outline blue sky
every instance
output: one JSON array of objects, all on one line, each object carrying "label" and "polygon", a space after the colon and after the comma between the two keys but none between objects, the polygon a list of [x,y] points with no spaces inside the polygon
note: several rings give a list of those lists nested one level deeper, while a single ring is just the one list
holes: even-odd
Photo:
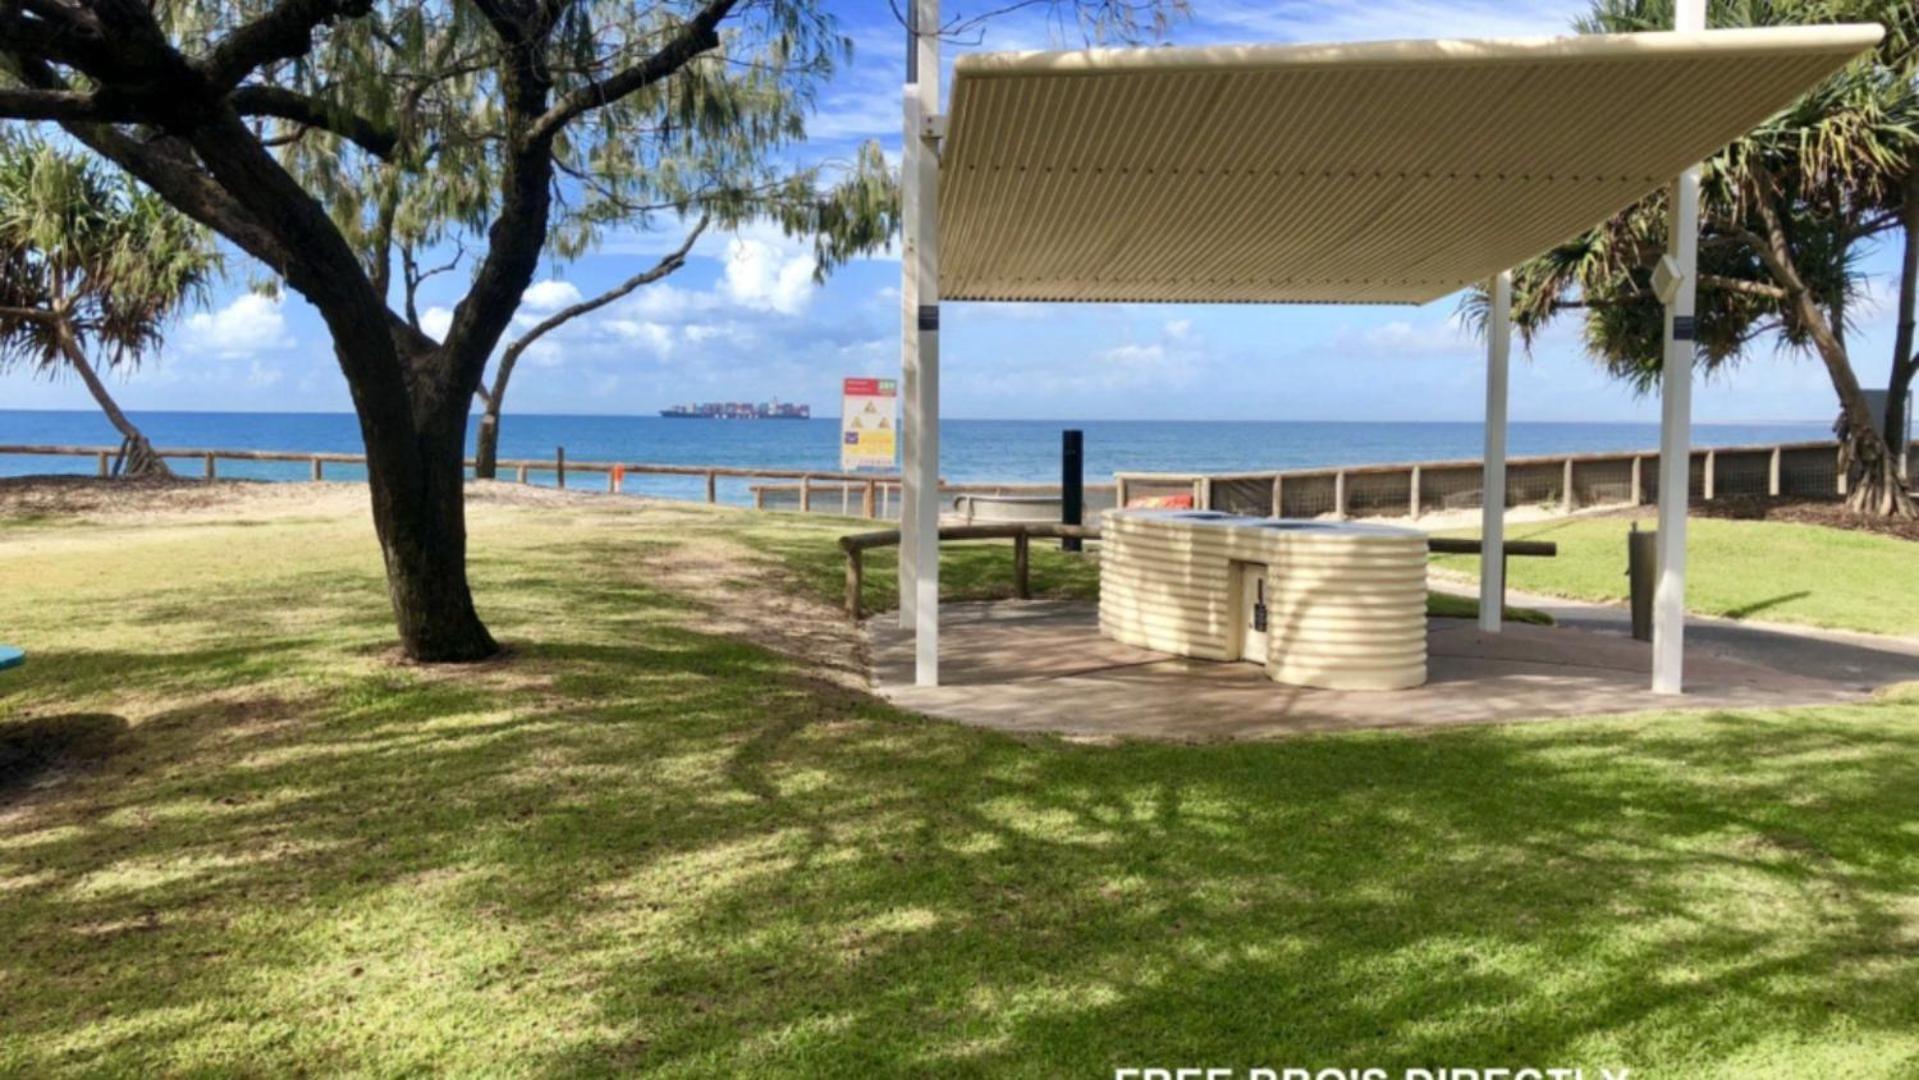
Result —
[{"label": "blue sky", "polygon": [[[1034,418],[1478,420],[1483,404],[1482,348],[1458,331],[1452,298],[1417,308],[948,304],[943,322],[943,412],[956,417]],[[806,246],[767,228],[705,239],[684,271],[534,346],[514,381],[509,412],[641,414],[687,400],[780,398],[834,413],[842,376],[893,374],[898,366],[898,262],[878,257],[853,263],[815,287]],[[262,411],[350,411],[349,399],[318,317],[295,296],[278,302],[248,292],[245,271],[173,329],[163,356],[116,387],[127,408]],[[1193,0],[1195,18],[1175,29],[1176,44],[1559,33],[1585,5],[1582,0],[1278,0]],[[873,136],[896,154],[904,39],[884,0],[833,3],[856,46],[855,60],[823,93],[808,152],[838,158]],[[1582,356],[1570,323],[1551,332],[1513,372],[1512,413],[1517,420],[1657,420],[1657,406],[1608,381]],[[1812,358],[1764,353],[1697,390],[1694,413],[1701,421],[1826,420],[1836,411],[1828,380]],[[678,243],[669,219],[656,232],[620,235],[574,263],[545,267],[522,312],[533,316],[621,280]],[[76,381],[44,382],[17,373],[0,378],[0,401],[9,407],[89,409],[93,404]],[[1863,316],[1854,338],[1864,383],[1882,386],[1891,342],[1891,306],[1881,301]],[[979,49],[1077,46],[1052,36],[1044,19],[1024,14],[993,23]],[[458,297],[464,283],[442,277],[423,293],[430,327]],[[1875,295],[1888,296],[1897,250],[1874,253]],[[1003,0],[947,1],[949,15],[1002,8]]]}]

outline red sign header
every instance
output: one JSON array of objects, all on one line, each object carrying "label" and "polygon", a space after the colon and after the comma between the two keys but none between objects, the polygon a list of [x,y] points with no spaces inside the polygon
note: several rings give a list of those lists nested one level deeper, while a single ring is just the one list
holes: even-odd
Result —
[{"label": "red sign header", "polygon": [[868,397],[881,396],[897,396],[896,380],[869,378],[850,378],[843,379],[843,395],[848,396]]}]

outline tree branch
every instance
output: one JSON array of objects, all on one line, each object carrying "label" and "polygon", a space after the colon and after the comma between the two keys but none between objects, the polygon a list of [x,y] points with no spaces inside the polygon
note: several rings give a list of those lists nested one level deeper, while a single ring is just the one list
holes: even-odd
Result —
[{"label": "tree branch", "polygon": [[501,357],[490,395],[482,385],[478,392],[489,411],[497,409],[518,359],[523,352],[541,337],[569,321],[604,307],[630,294],[642,286],[661,279],[683,267],[691,249],[710,223],[710,215],[703,215],[678,248],[661,258],[654,266],[591,298],[557,311],[510,344]]},{"label": "tree branch", "polygon": [[[62,127],[74,138],[151,187],[189,217],[228,238],[232,243],[277,272],[288,264],[287,253],[276,238],[207,175],[184,149],[167,139],[139,140],[106,123],[62,121]],[[72,92],[45,61],[12,54],[16,76],[36,93]]]},{"label": "tree branch", "polygon": [[233,89],[229,99],[236,112],[243,116],[267,116],[334,133],[354,143],[382,160],[390,159],[398,143],[398,136],[393,130],[336,105],[281,87],[250,83]]},{"label": "tree branch", "polygon": [[127,102],[103,101],[97,94],[66,90],[30,90],[0,87],[0,117],[20,120],[68,122],[109,123],[134,122],[139,118]]},{"label": "tree branch", "polygon": [[1701,274],[1697,280],[1700,286],[1780,301],[1788,300],[1788,293],[1784,288],[1764,283],[1712,274]]},{"label": "tree branch", "polygon": [[617,101],[671,76],[700,55],[718,47],[720,41],[717,28],[737,4],[737,0],[710,0],[691,19],[681,25],[665,45],[638,63],[574,90],[560,98],[532,126],[531,135],[549,138],[578,116]]},{"label": "tree branch", "polygon": [[236,87],[252,72],[267,63],[304,57],[313,49],[313,31],[342,18],[361,18],[371,13],[373,0],[280,0],[264,14],[229,33],[193,64],[219,93]]}]

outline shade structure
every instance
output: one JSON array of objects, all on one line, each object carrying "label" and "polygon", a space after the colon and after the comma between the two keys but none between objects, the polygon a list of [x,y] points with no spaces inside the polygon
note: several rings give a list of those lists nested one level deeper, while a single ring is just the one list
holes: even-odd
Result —
[{"label": "shade structure", "polygon": [[939,296],[956,300],[1422,303],[1492,277],[1601,221],[1739,137],[1879,39],[1876,24],[1527,39],[975,54],[958,59],[939,169]]}]

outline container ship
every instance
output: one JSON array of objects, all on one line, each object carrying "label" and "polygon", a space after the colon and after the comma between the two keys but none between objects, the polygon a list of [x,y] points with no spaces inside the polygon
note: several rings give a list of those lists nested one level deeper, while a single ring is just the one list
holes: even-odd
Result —
[{"label": "container ship", "polygon": [[810,405],[782,403],[775,400],[767,403],[731,402],[715,402],[680,405],[660,410],[660,416],[668,418],[751,420],[778,419],[807,420],[811,418]]}]

